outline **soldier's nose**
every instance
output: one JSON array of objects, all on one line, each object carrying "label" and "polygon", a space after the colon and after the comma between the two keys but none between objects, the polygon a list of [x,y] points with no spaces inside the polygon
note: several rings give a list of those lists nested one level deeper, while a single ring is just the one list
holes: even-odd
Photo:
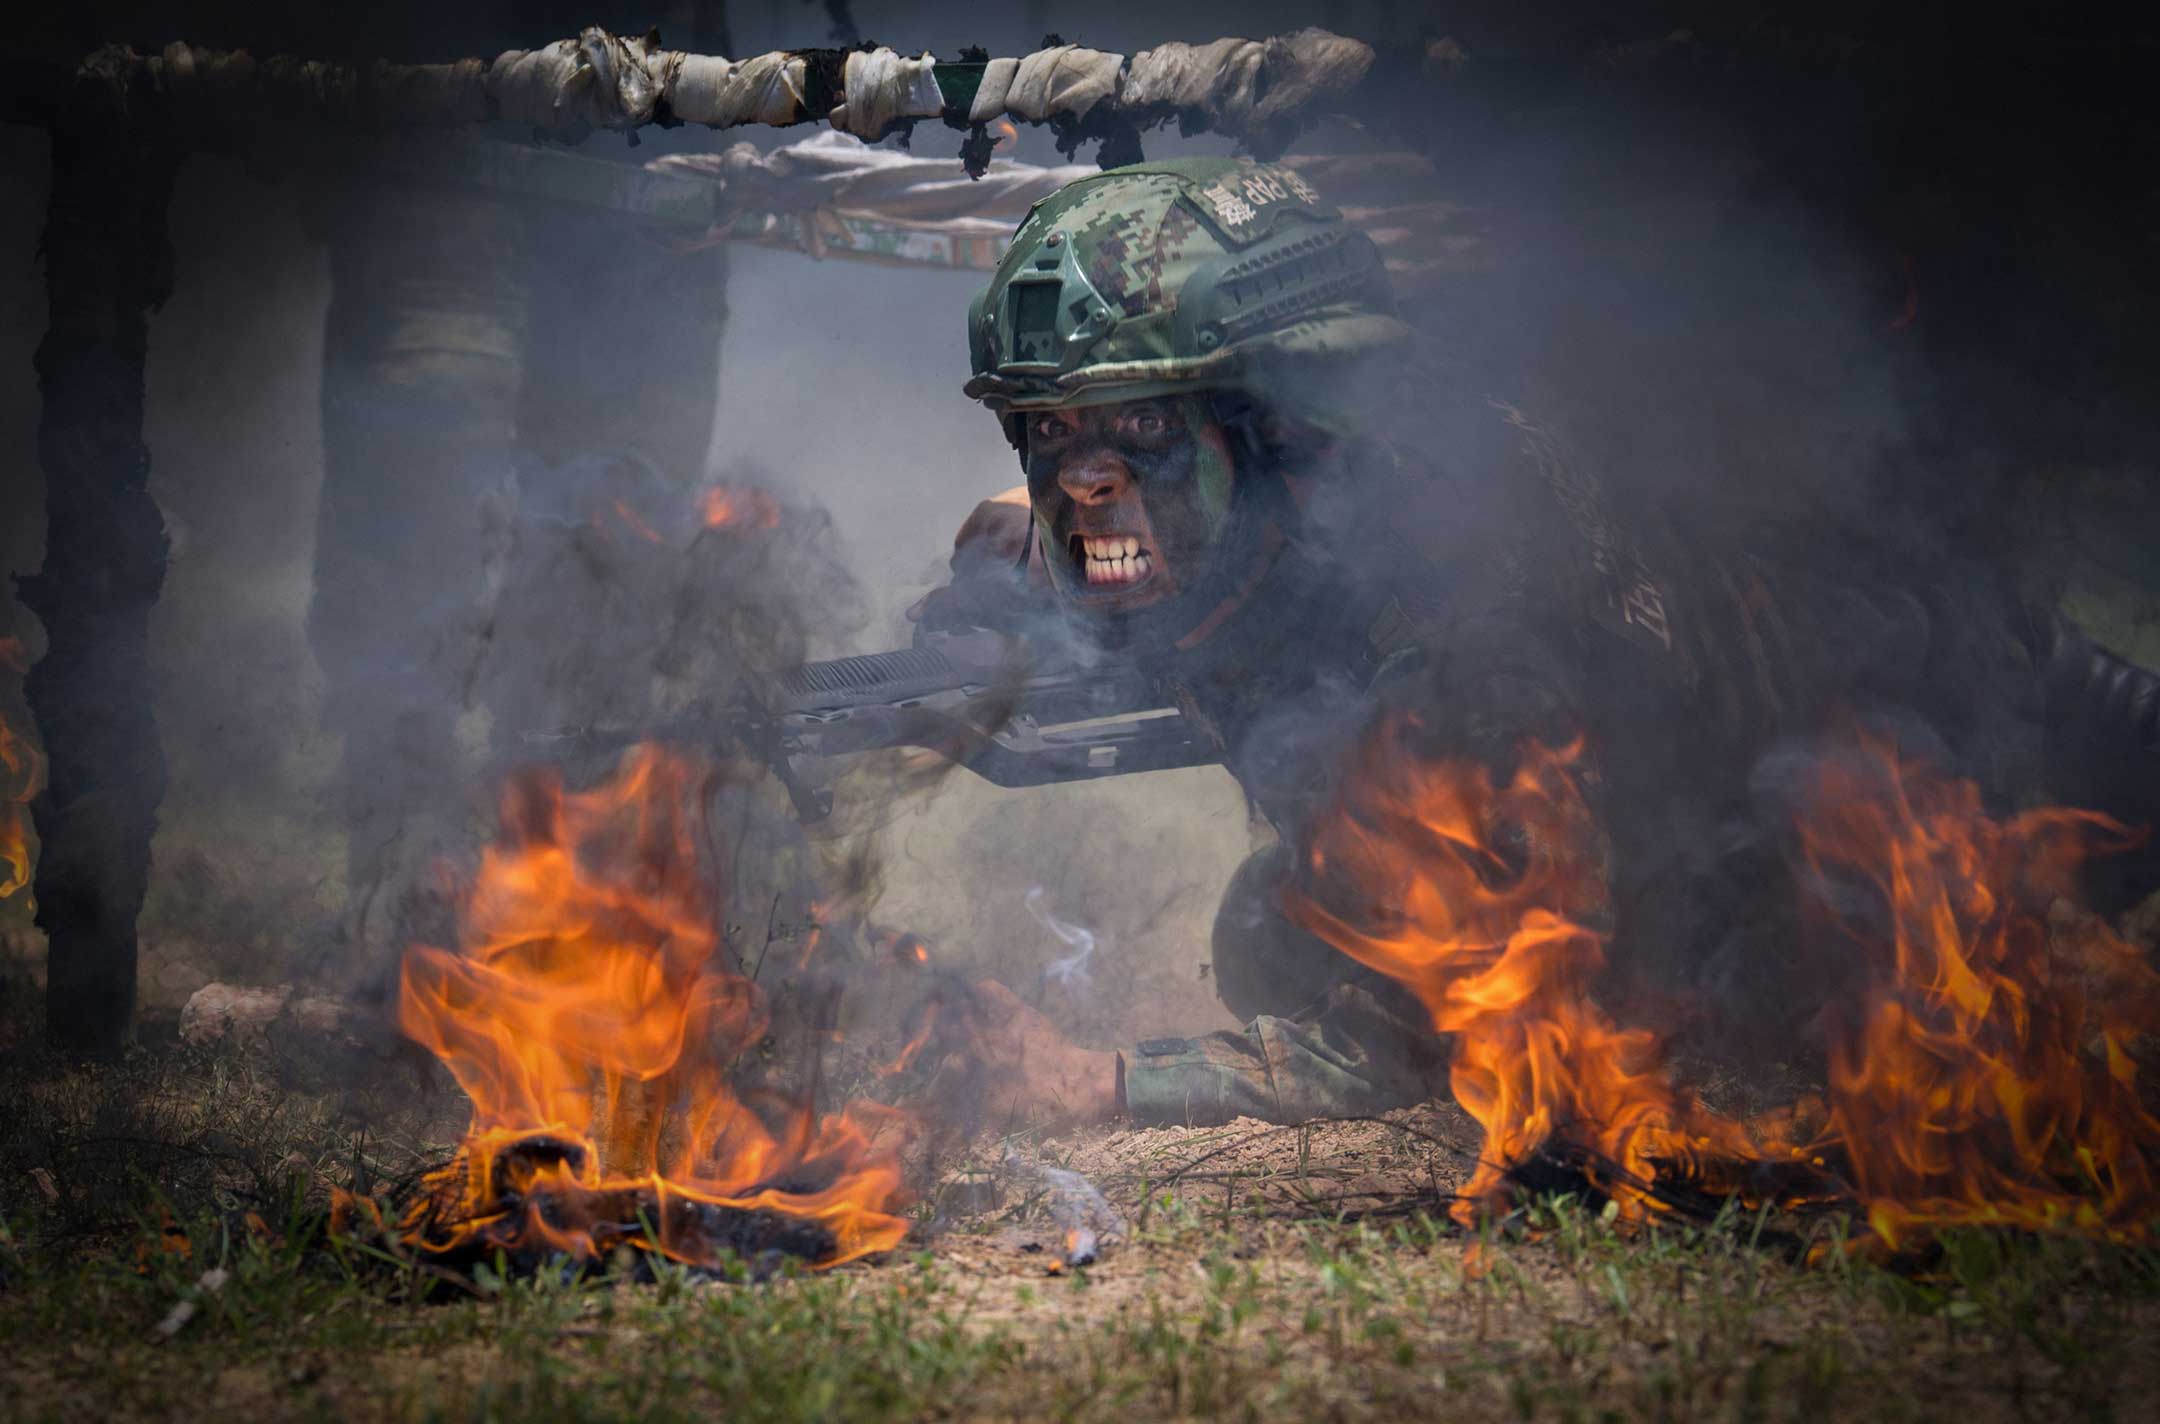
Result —
[{"label": "soldier's nose", "polygon": [[1122,460],[1106,452],[1095,451],[1076,454],[1061,465],[1058,475],[1059,485],[1073,502],[1084,505],[1112,503],[1121,498],[1131,487],[1131,473]]}]

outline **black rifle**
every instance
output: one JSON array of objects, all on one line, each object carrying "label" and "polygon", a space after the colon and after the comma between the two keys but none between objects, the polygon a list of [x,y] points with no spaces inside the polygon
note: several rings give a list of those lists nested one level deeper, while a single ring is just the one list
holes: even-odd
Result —
[{"label": "black rifle", "polygon": [[907,747],[928,749],[1001,787],[1030,786],[1213,763],[1216,750],[1160,693],[1141,666],[1092,658],[985,630],[921,633],[911,648],[805,664],[784,673],[770,689],[747,691],[718,711],[643,728],[584,728],[525,735],[527,747],[554,754],[606,752],[638,742],[740,743],[779,776],[803,820],[819,820],[831,812],[831,794],[804,776],[807,765],[876,750]]}]

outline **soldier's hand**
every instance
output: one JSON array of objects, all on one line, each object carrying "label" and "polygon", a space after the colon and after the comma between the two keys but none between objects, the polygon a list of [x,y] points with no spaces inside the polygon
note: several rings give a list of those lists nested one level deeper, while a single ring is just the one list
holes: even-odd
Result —
[{"label": "soldier's hand", "polygon": [[986,1107],[993,1117],[1040,1125],[1063,1126],[1107,1120],[1118,1112],[1118,1054],[1087,1049],[1072,1043],[1052,1021],[993,980],[979,980],[974,984],[975,1031],[970,1045],[973,1070],[983,1075]]},{"label": "soldier's hand", "polygon": [[931,591],[908,610],[909,619],[933,630],[972,627],[999,627],[1035,601],[1048,599],[1047,579],[1039,550],[1030,555],[1026,568],[1019,567],[1022,554],[1028,547],[1032,516],[1024,485],[979,503],[957,532],[950,562],[951,583]]}]

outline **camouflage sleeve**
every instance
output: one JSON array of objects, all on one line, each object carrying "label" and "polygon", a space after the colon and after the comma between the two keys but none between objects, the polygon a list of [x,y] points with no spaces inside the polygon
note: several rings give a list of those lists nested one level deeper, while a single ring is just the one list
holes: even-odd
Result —
[{"label": "camouflage sleeve", "polygon": [[1316,1012],[1293,1020],[1264,1014],[1241,1031],[1223,1031],[1196,1038],[1147,1040],[1139,1044],[1125,1071],[1126,1107],[1133,1120],[1144,1125],[1218,1125],[1241,1115],[1284,1124],[1324,1117],[1373,1113],[1424,1099],[1434,1091],[1439,1056],[1432,1035],[1391,1015],[1363,988],[1347,984],[1334,990]]}]

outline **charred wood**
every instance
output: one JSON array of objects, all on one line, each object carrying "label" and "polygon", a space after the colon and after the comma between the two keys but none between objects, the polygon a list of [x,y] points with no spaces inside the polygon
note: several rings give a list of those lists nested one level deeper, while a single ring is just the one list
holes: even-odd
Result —
[{"label": "charred wood", "polygon": [[[840,1244],[832,1230],[816,1218],[767,1206],[703,1199],[646,1179],[589,1185],[579,1179],[588,1165],[588,1151],[580,1142],[536,1133],[497,1151],[478,1181],[463,1171],[449,1170],[435,1180],[433,1192],[407,1220],[408,1240],[453,1270],[492,1260],[499,1252],[519,1274],[533,1274],[571,1256],[582,1266],[605,1262],[620,1249],[657,1251],[684,1262],[711,1263],[733,1258],[748,1263],[755,1277],[769,1275],[785,1257],[813,1263],[831,1259]],[[828,1182],[776,1182],[773,1191],[816,1191]],[[483,1199],[475,1202],[467,1192],[480,1182]],[[744,1201],[754,1200],[765,1188],[744,1192]]]}]

